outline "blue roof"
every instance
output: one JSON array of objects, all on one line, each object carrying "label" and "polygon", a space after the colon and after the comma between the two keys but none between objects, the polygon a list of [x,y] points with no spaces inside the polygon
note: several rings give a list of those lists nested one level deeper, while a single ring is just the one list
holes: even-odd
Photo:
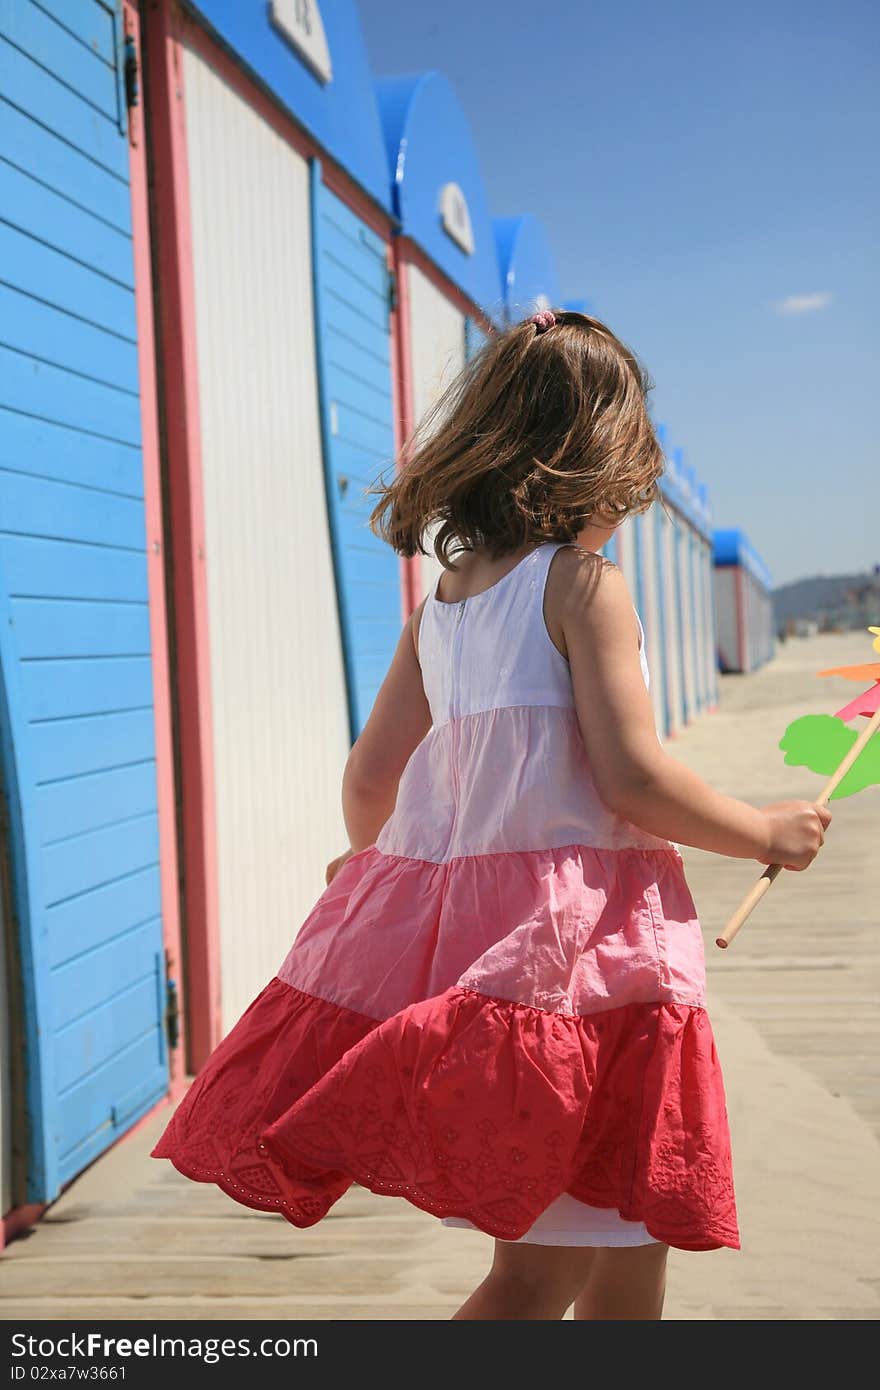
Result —
[{"label": "blue roof", "polygon": [[713,540],[714,562],[718,567],[733,566],[740,566],[746,570],[768,591],[773,587],[771,574],[743,531],[736,529],[721,529],[714,531]]},{"label": "blue roof", "polygon": [[494,225],[507,323],[515,323],[540,308],[560,307],[560,287],[549,243],[543,226],[537,218],[529,213],[518,217],[495,219]]},{"label": "blue roof", "polygon": [[[480,164],[467,118],[449,82],[440,72],[430,71],[375,81],[386,147],[393,209],[400,222],[402,233],[411,238],[463,293],[493,321],[501,320],[501,287],[494,236]],[[441,195],[452,186],[458,189],[466,207],[473,243],[471,253],[462,247],[445,227],[441,213]]]},{"label": "blue roof", "polygon": [[273,6],[265,0],[186,0],[187,6],[202,20],[242,66],[246,67],[376,202],[389,212],[391,205],[386,158],[379,114],[355,0],[321,0],[320,9],[332,73],[325,83],[270,18]]}]

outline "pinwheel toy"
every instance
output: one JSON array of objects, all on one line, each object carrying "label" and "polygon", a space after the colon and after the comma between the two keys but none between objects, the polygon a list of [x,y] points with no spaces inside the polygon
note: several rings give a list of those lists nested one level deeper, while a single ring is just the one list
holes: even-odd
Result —
[{"label": "pinwheel toy", "polygon": [[[823,807],[830,799],[850,796],[870,785],[880,783],[880,739],[872,739],[880,727],[880,662],[832,668],[817,672],[819,676],[835,675],[854,681],[870,680],[872,684],[853,700],[831,715],[807,715],[794,720],[787,728],[779,746],[786,753],[785,764],[806,767],[815,772],[831,776],[814,804]],[[726,948],[781,870],[782,865],[771,864],[755,884],[715,941],[719,947]],[[865,715],[870,722],[859,732],[847,727],[846,721]],[[872,647],[880,654],[880,627],[869,627],[868,631],[876,636]]]}]

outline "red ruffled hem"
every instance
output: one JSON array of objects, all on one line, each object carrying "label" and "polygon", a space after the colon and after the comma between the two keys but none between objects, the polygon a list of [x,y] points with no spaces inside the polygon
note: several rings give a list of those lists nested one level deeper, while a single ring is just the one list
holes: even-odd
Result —
[{"label": "red ruffled hem", "polygon": [[152,1152],[194,1180],[214,1183],[244,1206],[277,1211],[298,1228],[316,1224],[354,1181],[377,1193],[400,1196],[435,1216],[464,1217],[492,1237],[517,1240],[562,1191],[597,1207],[616,1208],[625,1220],[642,1221],[654,1238],[681,1249],[739,1248],[725,1096],[711,1029],[705,1010],[677,1004],[630,1004],[585,1018],[556,1014],[456,987],[407,1008],[381,1023],[304,993],[276,978],[267,985],[205,1064]]}]

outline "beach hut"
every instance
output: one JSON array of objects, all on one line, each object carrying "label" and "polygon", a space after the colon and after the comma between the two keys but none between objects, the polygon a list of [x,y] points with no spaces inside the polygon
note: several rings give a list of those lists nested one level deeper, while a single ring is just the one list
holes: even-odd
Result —
[{"label": "beach hut", "polygon": [[695,470],[686,464],[682,449],[672,450],[663,484],[664,494],[670,509],[665,535],[669,583],[669,602],[675,614],[678,659],[674,667],[677,679],[670,683],[671,733],[690,723],[703,709],[714,707],[717,698],[714,674],[714,615],[707,601],[707,589],[711,588],[712,533],[708,509],[708,493],[699,484]]},{"label": "beach hut", "polygon": [[775,650],[775,631],[773,617],[772,579],[769,571],[743,531],[738,529],[722,529],[714,531],[714,593],[717,639],[717,663],[721,672],[749,673],[773,658]]},{"label": "beach hut", "polygon": [[[479,162],[468,122],[454,91],[443,74],[433,71],[377,80],[376,87],[390,171],[392,204],[399,223],[393,247],[400,336],[399,397],[403,434],[408,434],[455,376],[485,333],[502,317],[501,290],[495,241]],[[403,563],[406,611],[414,610],[442,569],[431,553]]]},{"label": "beach hut", "polygon": [[[662,637],[660,661],[664,686],[659,704],[665,711],[665,735],[673,737],[703,710],[713,708],[717,699],[711,654],[714,650],[714,616],[707,594],[711,581],[711,534],[707,490],[699,484],[695,471],[686,466],[681,449],[667,451],[666,469],[660,483],[662,503],[655,505],[646,516],[653,516],[654,534],[652,540],[657,568],[659,591],[658,629]],[[665,430],[661,427],[659,434],[665,445]]]},{"label": "beach hut", "polygon": [[29,1224],[70,1180],[183,1082],[174,1021],[180,978],[173,768],[165,630],[164,551],[153,371],[152,297],[143,135],[136,99],[139,35],[137,6],[70,0],[62,4],[19,0],[0,6],[0,232],[2,344],[0,348],[0,906],[0,1211],[3,1243]]},{"label": "beach hut", "polygon": [[[667,454],[665,471],[660,482],[660,499],[648,511],[625,521],[605,550],[625,575],[644,626],[657,728],[661,738],[672,737],[700,713],[716,706],[714,612],[711,600],[712,548],[708,490],[698,480],[695,470],[686,466],[680,449]],[[656,430],[662,447],[666,449],[666,429],[661,424]]]},{"label": "beach hut", "polygon": [[298,5],[286,0],[200,0],[183,8],[168,0],[148,6],[147,107],[153,168],[160,295],[166,476],[174,549],[175,650],[187,954],[189,1059],[197,1068],[273,972],[324,884],[324,866],[348,844],[338,795],[343,766],[393,656],[404,613],[398,558],[365,525],[374,500],[364,492],[396,454],[393,355],[397,316],[390,250],[392,219],[383,129],[353,0]]},{"label": "beach hut", "polygon": [[[667,683],[668,675],[670,634],[667,615],[669,604],[669,573],[664,561],[663,541],[665,520],[660,515],[667,499],[665,474],[661,484],[661,498],[645,512],[624,521],[603,551],[620,569],[627,581],[631,596],[640,616],[645,636],[645,649],[650,671],[650,689],[658,735],[662,741],[670,732],[670,703]],[[665,428],[660,424],[657,434],[662,446],[665,439]]]}]

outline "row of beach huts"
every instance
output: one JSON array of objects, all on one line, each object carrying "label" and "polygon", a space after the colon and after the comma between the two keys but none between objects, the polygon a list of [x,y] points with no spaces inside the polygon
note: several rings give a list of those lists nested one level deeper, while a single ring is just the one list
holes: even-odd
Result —
[{"label": "row of beach huts", "polygon": [[[405,621],[439,572],[433,556],[403,562],[366,527],[370,486],[442,387],[492,329],[561,300],[550,247],[554,232],[531,215],[492,218],[472,135],[449,81],[436,71],[379,80],[371,73],[353,0],[9,0],[0,7],[0,919],[0,1199],[4,1241],[25,1228],[98,1154],[174,1097],[274,971],[320,891],[327,862],[346,847],[339,788],[345,759],[367,717]],[[773,655],[770,577],[741,530],[714,531],[707,489],[664,433],[663,503],[624,525],[608,552],[625,573],[646,631],[658,731],[664,740],[716,705],[718,670],[750,671]],[[585,266],[583,294],[599,292]]]}]

